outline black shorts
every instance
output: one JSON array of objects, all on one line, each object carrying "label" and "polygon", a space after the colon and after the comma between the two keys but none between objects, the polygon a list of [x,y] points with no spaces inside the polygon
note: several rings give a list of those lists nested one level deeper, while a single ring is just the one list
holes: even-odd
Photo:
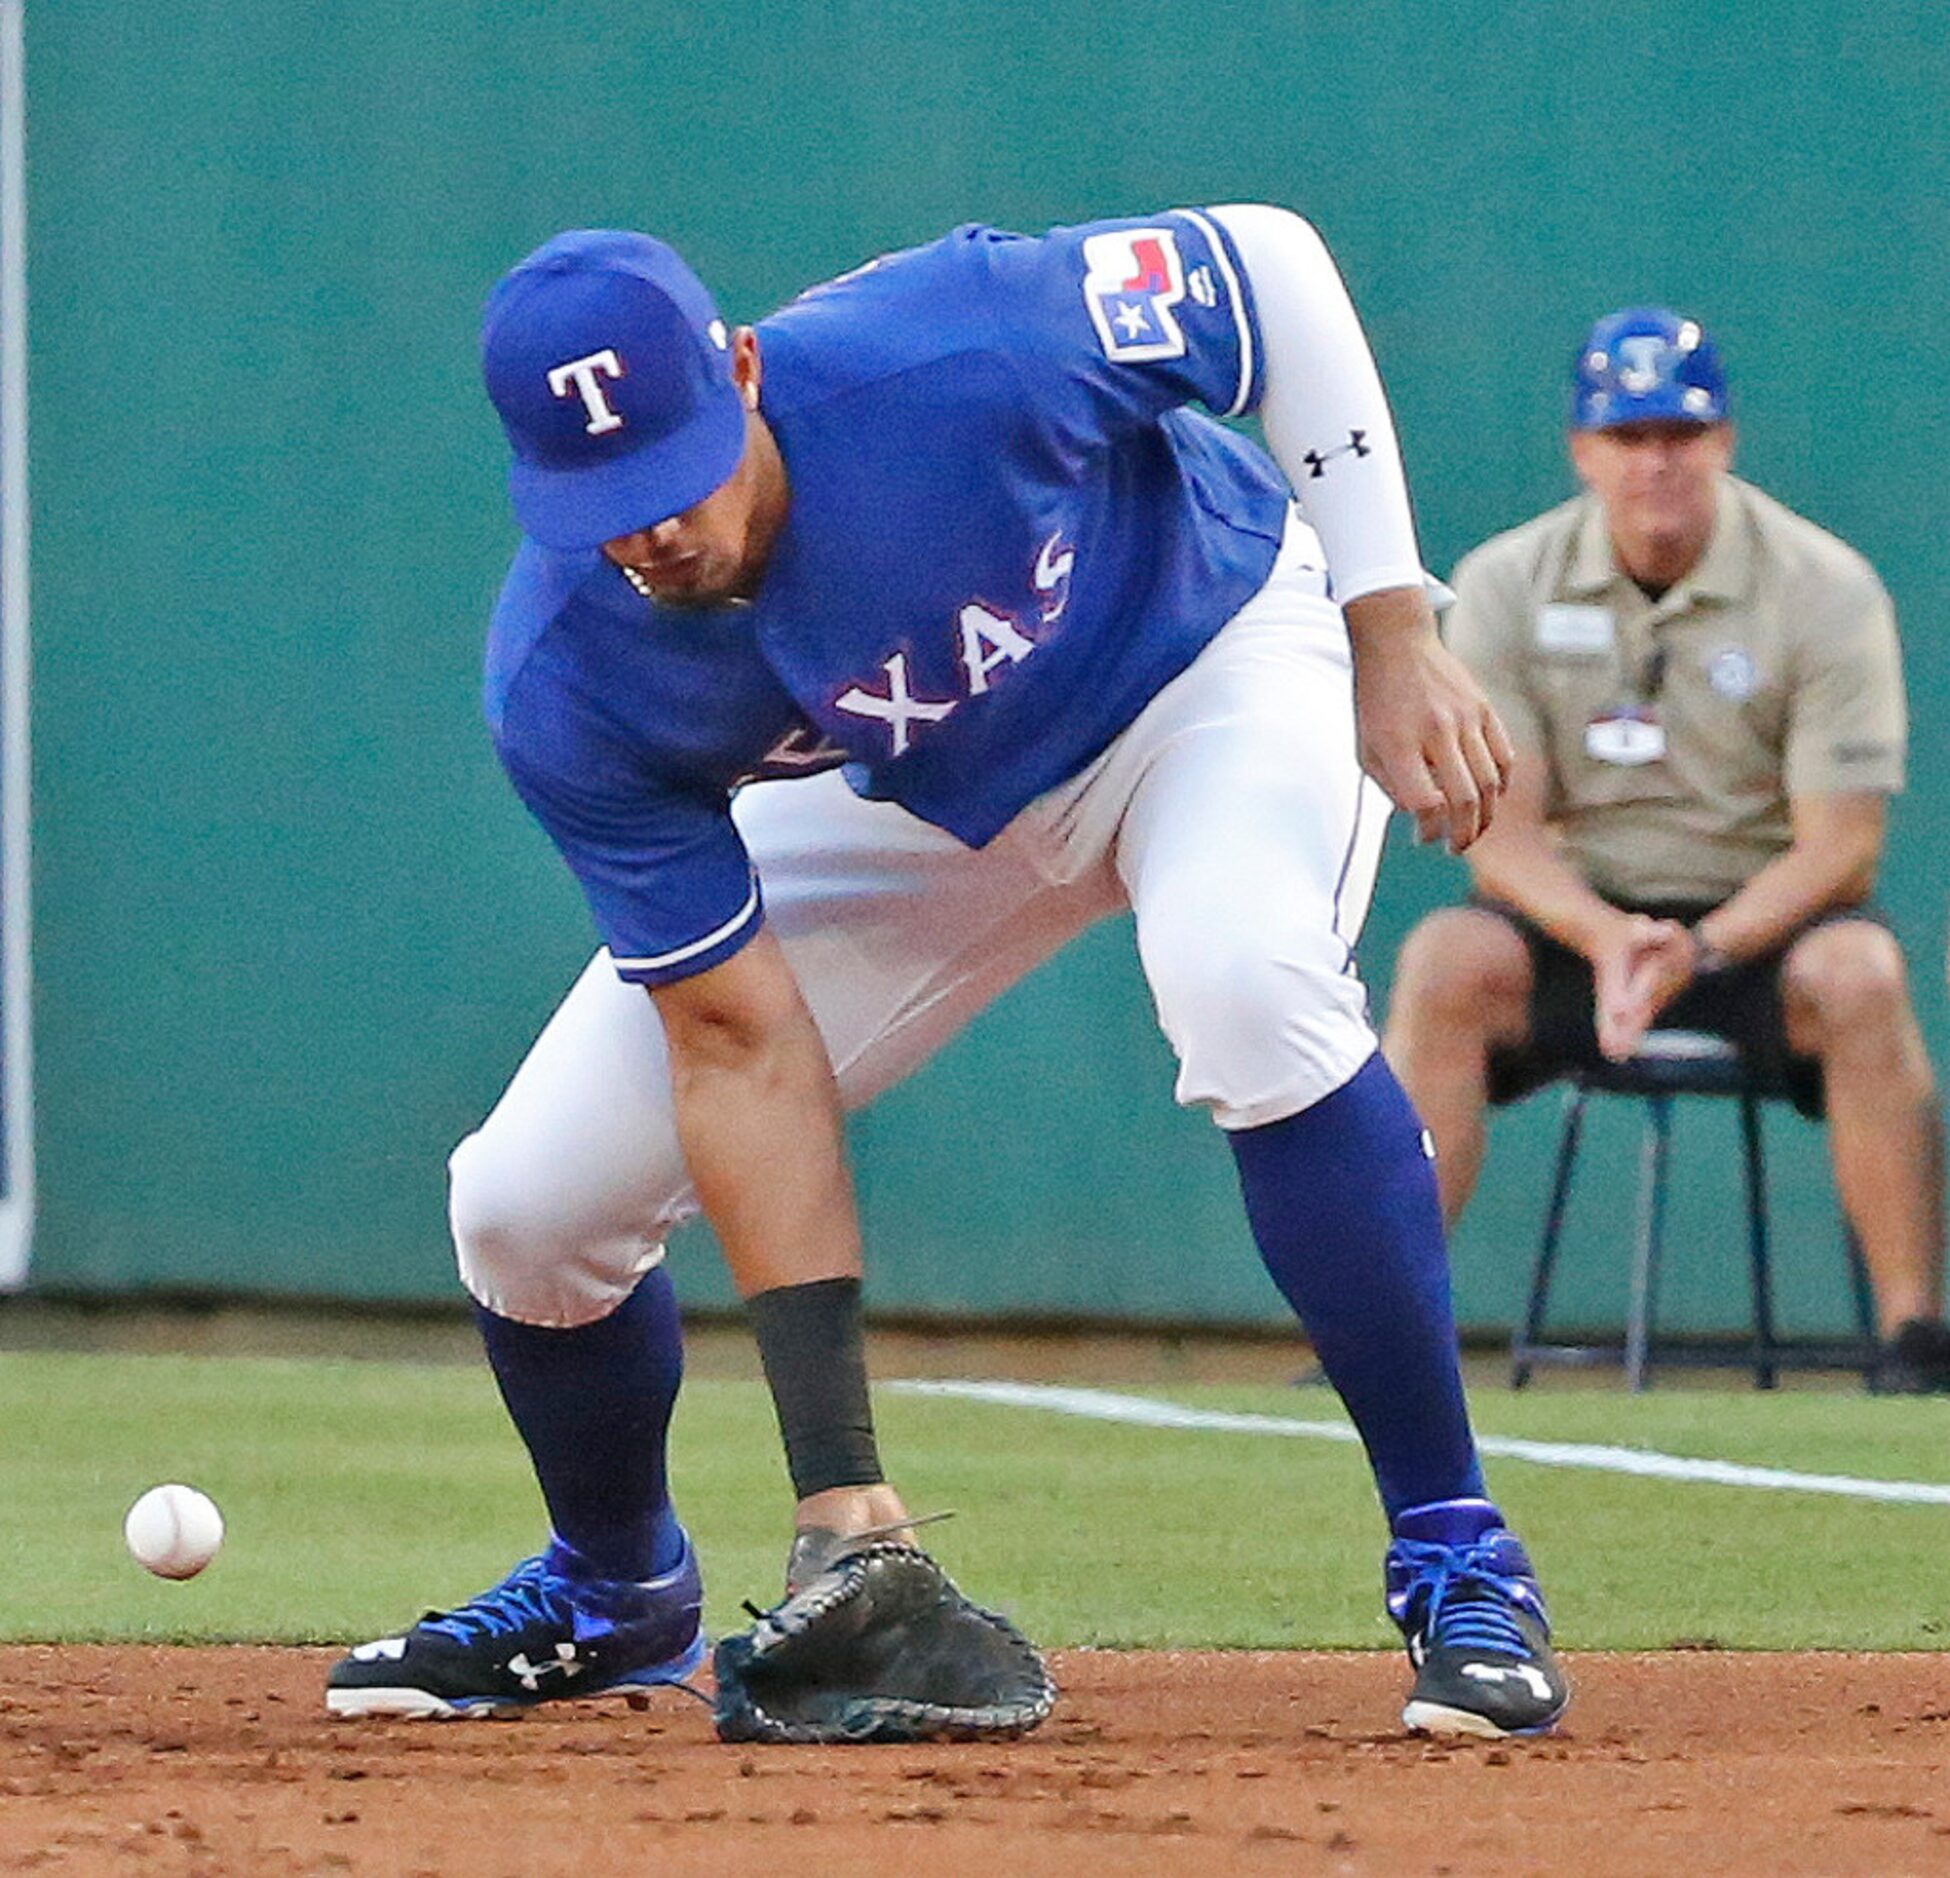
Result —
[{"label": "black shorts", "polygon": [[[1659,1028],[1698,1030],[1735,1042],[1766,1088],[1785,1094],[1802,1114],[1818,1120],[1824,1107],[1820,1063],[1788,1049],[1780,983],[1781,964],[1794,939],[1822,925],[1858,919],[1887,927],[1887,920],[1871,905],[1833,909],[1811,920],[1777,950],[1692,983],[1655,1020]],[[1593,969],[1585,957],[1559,943],[1515,910],[1499,902],[1479,898],[1470,903],[1509,922],[1526,944],[1533,971],[1528,1043],[1516,1049],[1492,1051],[1489,1064],[1489,1098],[1493,1105],[1509,1103],[1565,1076],[1603,1065],[1597,1042]],[[1680,903],[1625,907],[1629,911],[1692,925],[1713,910],[1712,904]]]}]

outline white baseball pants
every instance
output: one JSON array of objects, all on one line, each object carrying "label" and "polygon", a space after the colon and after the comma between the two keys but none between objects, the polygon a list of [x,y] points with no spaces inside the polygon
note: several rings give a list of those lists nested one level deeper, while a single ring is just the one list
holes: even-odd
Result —
[{"label": "white baseball pants", "polygon": [[[837,772],[748,786],[733,811],[762,881],[766,910],[827,1045],[844,1105],[857,1109],[925,1062],[984,1006],[1096,920],[1130,907],[1161,1025],[1179,1057],[1178,1101],[1208,1107],[1223,1128],[1246,1128],[1297,1113],[1342,1086],[1376,1048],[1352,954],[1372,890],[1389,805],[1357,765],[1349,646],[1339,609],[1326,598],[1317,541],[1296,519],[1269,582],[1087,771],[1032,804],[986,848],[974,851],[895,805],[856,798]],[[606,1316],[661,1257],[666,1233],[698,1210],[676,1136],[661,1022],[645,989],[618,979],[599,951],[541,1035],[495,1109],[451,1157],[451,1222],[464,1284],[487,1307],[522,1322],[568,1328]]]}]

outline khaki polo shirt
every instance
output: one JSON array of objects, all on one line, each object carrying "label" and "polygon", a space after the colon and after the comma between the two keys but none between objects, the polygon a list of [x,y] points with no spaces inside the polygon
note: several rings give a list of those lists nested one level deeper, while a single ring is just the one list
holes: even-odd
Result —
[{"label": "khaki polo shirt", "polygon": [[1604,897],[1626,902],[1721,901],[1790,845],[1789,801],[1796,796],[1867,791],[1894,795],[1903,785],[1908,720],[1892,604],[1872,567],[1850,547],[1743,481],[1725,478],[1709,546],[1693,573],[1654,603],[1618,568],[1598,500],[1586,494],[1482,545],[1459,564],[1444,635],[1489,692],[1519,748],[1543,755],[1549,780],[1545,808],[1567,858]]}]

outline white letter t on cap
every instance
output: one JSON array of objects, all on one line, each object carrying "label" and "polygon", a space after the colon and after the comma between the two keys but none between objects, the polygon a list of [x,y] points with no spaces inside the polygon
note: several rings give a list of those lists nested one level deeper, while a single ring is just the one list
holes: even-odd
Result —
[{"label": "white letter t on cap", "polygon": [[598,435],[623,427],[625,419],[608,405],[597,379],[598,371],[612,379],[619,379],[625,374],[622,363],[613,348],[605,348],[597,352],[565,363],[550,370],[546,378],[552,394],[558,398],[569,397],[571,384],[583,401],[589,420],[585,427],[587,434]]}]

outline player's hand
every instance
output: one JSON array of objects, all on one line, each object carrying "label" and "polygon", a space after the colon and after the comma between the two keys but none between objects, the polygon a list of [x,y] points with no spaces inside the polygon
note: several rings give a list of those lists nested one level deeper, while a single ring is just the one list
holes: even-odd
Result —
[{"label": "player's hand", "polygon": [[1363,767],[1401,809],[1414,816],[1419,841],[1445,840],[1453,853],[1462,853],[1490,826],[1496,804],[1508,785],[1515,751],[1499,719],[1468,669],[1440,641],[1425,599],[1418,590],[1394,589],[1352,601],[1346,609],[1355,660],[1355,686],[1360,754]]},{"label": "player's hand", "polygon": [[1693,979],[1699,956],[1698,942],[1682,923],[1632,914],[1613,929],[1592,956],[1598,1041],[1601,1053],[1614,1062],[1629,1059],[1656,1018]]}]

